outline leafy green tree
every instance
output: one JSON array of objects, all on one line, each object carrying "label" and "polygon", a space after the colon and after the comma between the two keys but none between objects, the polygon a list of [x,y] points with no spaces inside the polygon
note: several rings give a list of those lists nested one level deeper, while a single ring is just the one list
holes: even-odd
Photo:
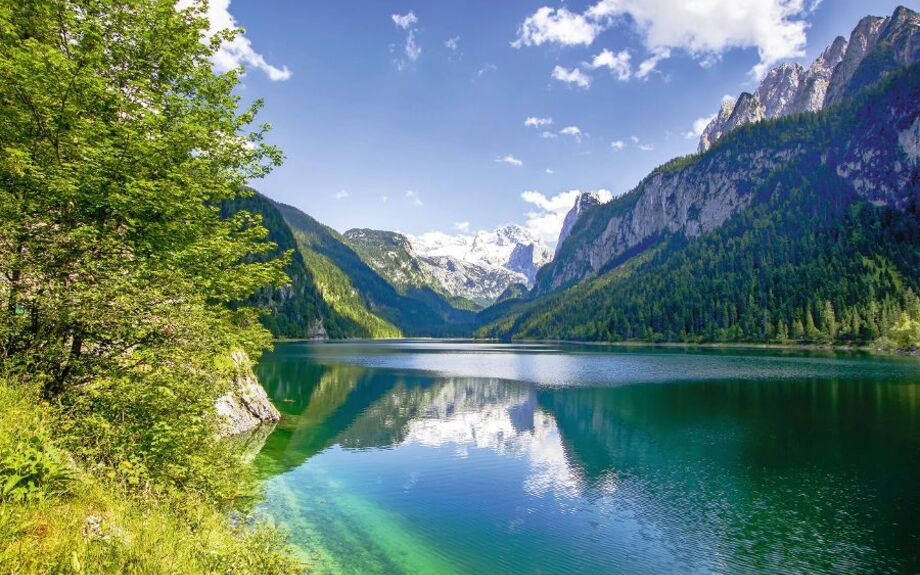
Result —
[{"label": "leafy green tree", "polygon": [[920,349],[920,318],[912,318],[908,312],[903,312],[895,324],[890,331],[890,338],[893,345],[896,349],[907,350],[911,350]]},{"label": "leafy green tree", "polygon": [[249,257],[272,249],[258,220],[244,212],[222,220],[218,204],[239,195],[247,179],[261,177],[282,159],[278,150],[262,142],[266,127],[251,127],[261,101],[242,109],[234,92],[241,70],[215,75],[209,60],[220,41],[228,38],[232,31],[202,42],[207,26],[201,1],[179,12],[173,0],[46,1],[20,2],[0,1],[0,244],[0,355],[7,370],[40,381],[47,394],[55,395],[102,374],[125,375],[166,362],[175,348],[195,341],[205,359],[217,349],[237,346],[254,353],[268,341],[265,333],[254,327],[252,310],[226,307],[267,284],[283,282],[281,259],[260,260]]},{"label": "leafy green tree", "polygon": [[[210,59],[231,30],[204,42],[208,25],[202,0],[178,10],[174,0],[0,0],[0,396],[18,398],[15,410],[0,409],[0,436],[0,479],[15,490],[0,496],[0,562],[26,572],[65,572],[62,555],[78,570],[87,539],[81,532],[83,517],[99,508],[128,517],[130,508],[150,512],[162,548],[151,554],[142,548],[147,523],[126,523],[134,538],[112,546],[92,569],[99,572],[192,572],[286,573],[295,570],[275,538],[251,538],[230,526],[225,511],[249,494],[253,479],[235,451],[216,437],[215,399],[229,389],[229,381],[247,366],[231,362],[231,353],[241,349],[255,358],[271,339],[245,301],[262,286],[284,284],[286,258],[267,237],[260,219],[243,210],[223,218],[219,206],[246,193],[245,182],[264,175],[282,160],[280,151],[262,142],[267,127],[254,125],[261,101],[243,107],[235,92],[242,70],[215,74]],[[43,516],[54,523],[50,537],[58,551],[21,568],[28,529],[15,522]],[[58,496],[62,484],[72,491],[70,499],[56,501],[55,513],[72,503],[82,505],[76,520],[53,516],[28,502]],[[61,464],[80,478],[71,484],[59,474]],[[4,500],[13,497],[23,504],[13,515]],[[38,414],[39,433],[20,412]],[[120,504],[98,503],[100,492]],[[35,479],[22,482],[24,471]]]}]

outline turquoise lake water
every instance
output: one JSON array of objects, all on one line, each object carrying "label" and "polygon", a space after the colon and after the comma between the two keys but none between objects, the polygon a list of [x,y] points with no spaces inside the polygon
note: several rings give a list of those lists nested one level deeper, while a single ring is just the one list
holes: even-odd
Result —
[{"label": "turquoise lake water", "polygon": [[262,511],[283,526],[317,573],[504,573],[537,574],[608,573],[910,573],[920,572],[920,360],[845,354],[409,341],[329,344],[285,343],[260,361],[259,376],[284,416],[255,461],[266,480]]}]

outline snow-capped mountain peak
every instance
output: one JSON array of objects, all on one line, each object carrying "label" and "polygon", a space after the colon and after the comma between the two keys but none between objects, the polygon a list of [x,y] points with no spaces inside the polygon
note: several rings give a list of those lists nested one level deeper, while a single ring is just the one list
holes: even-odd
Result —
[{"label": "snow-capped mountain peak", "polygon": [[457,266],[456,262],[475,265],[489,270],[505,272],[500,275],[511,278],[516,277],[522,282],[532,285],[537,269],[551,260],[553,252],[524,227],[516,224],[507,224],[490,231],[480,231],[473,234],[448,234],[441,232],[431,232],[423,234],[407,236],[415,251],[425,258],[436,259],[446,265],[451,260],[456,260],[452,265],[460,269],[465,266]]}]

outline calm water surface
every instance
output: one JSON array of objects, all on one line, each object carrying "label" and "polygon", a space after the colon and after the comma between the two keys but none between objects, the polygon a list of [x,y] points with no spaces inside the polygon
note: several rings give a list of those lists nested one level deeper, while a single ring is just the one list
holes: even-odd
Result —
[{"label": "calm water surface", "polygon": [[266,481],[264,511],[284,526],[318,573],[535,573],[920,573],[920,360],[847,355],[410,341],[389,343],[281,344],[259,364],[260,378],[285,416],[255,460]]}]

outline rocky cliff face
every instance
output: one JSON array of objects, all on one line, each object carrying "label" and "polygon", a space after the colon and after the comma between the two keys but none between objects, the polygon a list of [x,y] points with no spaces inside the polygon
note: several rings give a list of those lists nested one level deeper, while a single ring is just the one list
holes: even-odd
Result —
[{"label": "rocky cliff face", "polygon": [[272,404],[266,392],[254,374],[249,357],[243,351],[234,351],[231,356],[236,372],[229,391],[215,401],[215,408],[220,418],[220,435],[225,437],[241,435],[255,430],[265,423],[272,423],[280,420],[280,414]]},{"label": "rocky cliff face", "polygon": [[803,77],[793,106],[789,113],[814,112],[823,109],[827,91],[835,69],[843,58],[849,42],[842,36],[838,36],[834,41],[812,64]]},{"label": "rocky cliff face", "polygon": [[796,63],[785,63],[780,66],[771,70],[761,83],[756,92],[757,99],[763,107],[763,117],[772,118],[793,113],[802,81],[806,71],[802,66]]},{"label": "rocky cliff face", "polygon": [[734,151],[718,154],[680,170],[656,172],[645,179],[635,190],[600,209],[588,212],[573,232],[570,240],[538,283],[538,293],[546,293],[598,273],[620,256],[662,233],[682,233],[691,238],[716,229],[732,215],[749,204],[751,197],[744,192],[755,182],[763,181],[775,167],[797,155],[799,150],[792,148],[771,153],[761,150],[751,150],[737,156]]},{"label": "rocky cliff face", "polygon": [[861,20],[852,32],[844,54],[841,61],[833,73],[826,97],[825,103],[833,103],[841,100],[846,87],[866,55],[874,49],[878,41],[879,33],[886,19],[885,18],[869,16]]},{"label": "rocky cliff face", "polygon": [[728,121],[732,114],[737,100],[732,97],[726,97],[722,102],[719,112],[705,128],[701,135],[699,146],[699,150],[701,153],[709,149],[723,134],[726,128]]},{"label": "rocky cliff face", "polygon": [[[724,103],[719,113],[704,130],[700,138],[699,151],[704,153],[721,137],[740,126],[766,119],[772,119],[798,113],[817,111],[839,102],[859,89],[882,78],[888,72],[905,67],[920,59],[920,15],[906,7],[899,7],[889,18],[865,17],[853,30],[848,41],[839,36],[806,70],[800,64],[786,63],[770,71],[753,94],[742,94],[736,103],[730,101]],[[739,111],[740,104],[744,104],[743,110]]]},{"label": "rocky cliff face", "polygon": [[[539,274],[536,294],[547,293],[610,269],[625,258],[640,252],[663,236],[679,234],[691,239],[720,227],[726,220],[754,201],[754,193],[776,169],[815,169],[814,162],[837,173],[857,195],[874,203],[902,209],[911,202],[920,201],[920,112],[915,101],[901,97],[873,102],[871,107],[858,109],[836,124],[838,132],[828,147],[824,138],[801,135],[789,126],[766,127],[763,131],[714,149],[710,153],[666,166],[652,173],[630,193],[586,214],[577,223],[553,263]],[[736,117],[740,108],[756,114],[763,110],[752,95],[742,96],[731,115]],[[909,71],[908,81],[913,81],[917,74]]]},{"label": "rocky cliff face", "polygon": [[581,193],[573,206],[566,215],[563,224],[556,246],[556,254],[558,254],[559,250],[563,243],[569,236],[574,225],[584,212],[592,207],[608,202],[612,197],[610,193],[605,190],[595,190]]}]

